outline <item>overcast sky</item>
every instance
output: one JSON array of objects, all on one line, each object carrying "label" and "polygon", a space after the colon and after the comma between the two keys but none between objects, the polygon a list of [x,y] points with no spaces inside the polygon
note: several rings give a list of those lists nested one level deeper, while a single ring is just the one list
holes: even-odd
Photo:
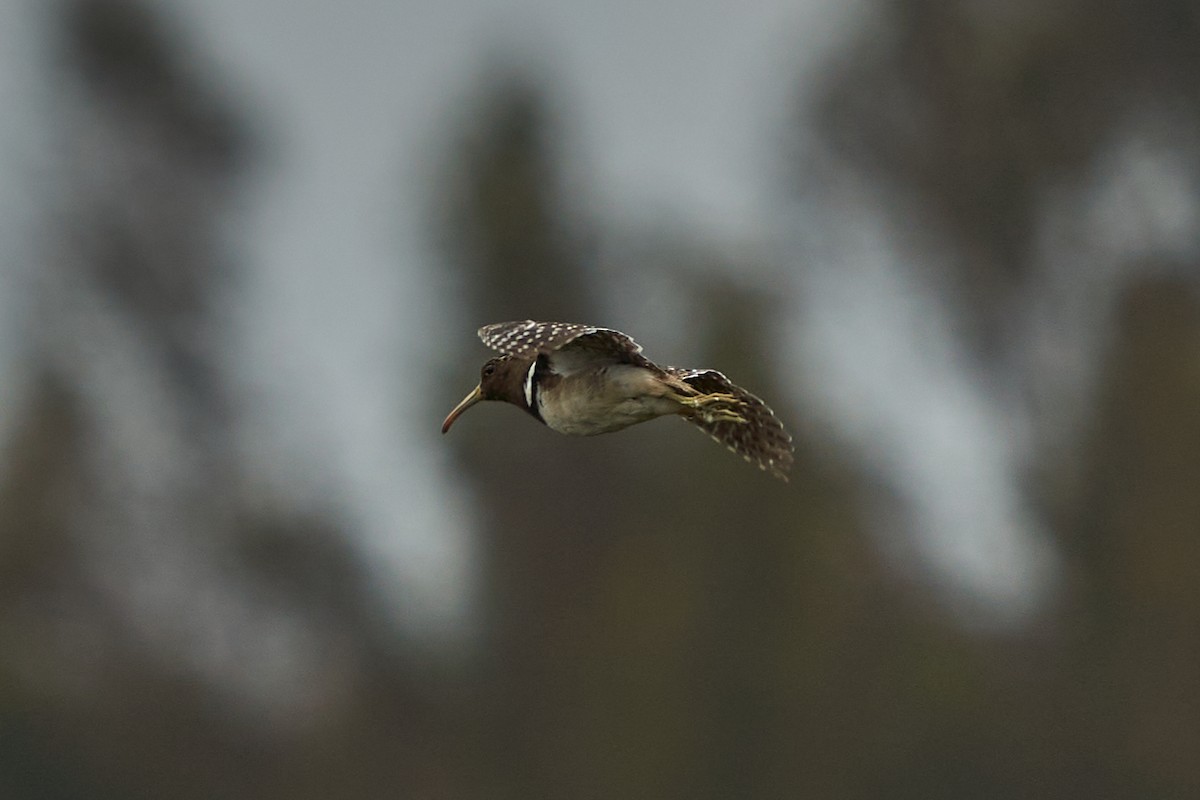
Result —
[{"label": "overcast sky", "polygon": [[[428,408],[396,408],[396,399],[425,395],[393,385],[397,373],[376,367],[395,358],[388,349],[398,339],[419,366],[422,344],[453,331],[469,337],[480,320],[461,320],[461,330],[430,314],[433,261],[421,229],[435,148],[498,57],[553,75],[551,100],[564,109],[563,156],[586,176],[588,211],[617,223],[645,214],[675,218],[718,239],[745,241],[761,238],[774,205],[771,171],[783,115],[794,108],[795,76],[847,14],[837,4],[818,1],[561,3],[553,0],[401,3],[357,0],[335,4],[257,0],[175,0],[180,22],[204,57],[217,61],[225,83],[263,119],[272,149],[265,183],[256,190],[243,239],[264,279],[251,306],[270,309],[271,330],[258,337],[260,374],[282,405],[262,408],[261,428],[268,434],[254,449],[274,464],[310,465],[314,447],[335,457],[327,473],[298,477],[334,481],[363,520],[386,573],[418,584],[434,618],[441,607],[456,615],[464,598],[445,594],[470,583],[444,577],[470,574],[469,499],[455,483],[437,443],[437,420],[414,424]],[[405,443],[425,449],[443,472],[412,471]],[[413,516],[412,498],[426,500]]]},{"label": "overcast sky", "polygon": [[[619,225],[643,215],[679,220],[711,241],[783,243],[795,230],[783,230],[775,160],[805,76],[854,24],[863,4],[808,0],[564,3],[553,0],[436,2],[239,0],[170,0],[178,30],[267,144],[231,238],[255,279],[242,302],[249,348],[237,354],[247,396],[255,399],[245,436],[248,455],[287,492],[333,494],[359,523],[384,588],[398,589],[417,622],[437,627],[463,618],[471,569],[471,498],[452,474],[428,408],[417,404],[428,393],[400,382],[426,380],[424,342],[447,333],[469,337],[480,321],[443,318],[433,259],[422,233],[427,181],[448,127],[498,56],[526,62],[553,75],[554,102],[565,112],[563,151],[592,194],[578,201],[602,221]],[[795,390],[817,385],[831,424],[912,507],[903,532],[944,580],[1021,614],[1035,606],[1046,581],[1046,557],[1018,490],[1020,457],[1002,430],[1009,410],[999,407],[953,338],[952,321],[890,255],[886,243],[866,219],[844,220],[846,248],[841,258],[780,290],[796,293],[795,354],[817,373]],[[0,93],[35,85],[28,42],[37,41],[38,3],[6,4],[0,17]],[[37,138],[35,110],[21,146],[0,149],[0,179],[15,174]],[[20,231],[24,204],[0,187],[0,232]],[[0,370],[15,338],[12,314],[0,350]],[[20,258],[8,260],[0,279],[13,286]],[[420,449],[431,469],[412,469],[411,447]],[[14,234],[6,256],[25,245]]]}]

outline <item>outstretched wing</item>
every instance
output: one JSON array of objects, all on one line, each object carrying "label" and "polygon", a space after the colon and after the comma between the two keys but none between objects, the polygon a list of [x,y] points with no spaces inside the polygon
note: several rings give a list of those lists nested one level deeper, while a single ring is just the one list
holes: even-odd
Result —
[{"label": "outstretched wing", "polygon": [[735,410],[745,418],[746,422],[722,420],[707,420],[699,417],[684,417],[720,443],[749,462],[785,481],[794,461],[794,451],[791,437],[772,411],[761,399],[729,381],[721,372],[707,369],[685,369],[666,367],[667,373],[682,380],[703,394],[723,393],[733,395],[736,399]]},{"label": "outstretched wing", "polygon": [[546,355],[551,369],[556,373],[565,375],[586,368],[617,363],[641,366],[661,373],[660,368],[641,355],[641,346],[625,334],[615,330],[577,323],[547,322],[524,320],[487,325],[479,329],[478,334],[485,345],[504,354],[516,357],[526,357],[538,353]]}]

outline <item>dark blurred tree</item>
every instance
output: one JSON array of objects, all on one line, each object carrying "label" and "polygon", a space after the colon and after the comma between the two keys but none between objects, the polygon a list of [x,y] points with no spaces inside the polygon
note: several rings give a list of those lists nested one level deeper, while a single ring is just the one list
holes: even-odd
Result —
[{"label": "dark blurred tree", "polygon": [[[563,681],[561,640],[568,635],[571,616],[593,578],[599,538],[612,512],[597,508],[596,498],[611,494],[611,470],[590,461],[584,471],[565,469],[570,453],[556,455],[548,446],[548,432],[510,413],[510,408],[480,408],[460,421],[447,443],[459,447],[464,468],[477,477],[486,528],[482,545],[486,561],[483,577],[484,654],[478,666],[477,711],[473,732],[482,772],[476,778],[499,796],[520,797],[541,793],[550,750],[541,743],[567,739],[558,681]],[[561,190],[553,154],[554,126],[541,89],[514,70],[496,69],[447,162],[439,188],[438,224],[453,282],[461,286],[470,341],[459,351],[456,389],[464,393],[478,379],[477,370],[486,357],[472,337],[474,328],[487,322],[520,318],[588,319],[595,315],[579,253],[570,247],[556,197]],[[485,415],[496,417],[485,438],[477,425]]]},{"label": "dark blurred tree", "polygon": [[1084,0],[1020,1],[998,6],[930,0],[891,0],[879,3],[876,18],[833,60],[815,106],[818,135],[838,156],[838,169],[855,168],[865,173],[908,241],[897,242],[916,251],[938,237],[953,248],[954,271],[946,276],[968,307],[976,343],[989,352],[1010,326],[1014,308],[1030,275],[1042,201],[1048,191],[1079,179],[1103,152],[1140,120],[1186,132],[1182,146],[1194,149],[1200,124],[1200,12],[1191,0],[1117,1],[1098,8]]},{"label": "dark blurred tree", "polygon": [[[472,476],[484,527],[484,649],[478,664],[476,741],[485,795],[496,797],[772,797],[819,771],[819,763],[844,752],[845,737],[830,745],[822,734],[838,704],[828,698],[859,694],[854,684],[829,687],[849,662],[877,657],[860,637],[842,638],[832,654],[822,649],[844,622],[887,629],[890,590],[853,517],[847,477],[820,465],[810,442],[802,441],[792,484],[785,486],[743,464],[686,426],[661,420],[610,436],[579,440],[553,434],[508,407],[483,407],[462,419],[445,443],[458,449],[463,474]],[[466,136],[448,160],[438,205],[451,280],[469,287],[466,319],[480,322],[527,317],[604,322],[583,253],[589,235],[566,241],[554,232],[587,229],[590,221],[564,219],[556,142],[559,127],[534,84],[510,75],[491,85]],[[680,249],[701,255],[705,270],[678,267],[677,251],[666,243],[638,261],[608,267],[602,279],[619,285],[656,270],[684,300],[690,342],[699,363],[723,365],[735,378],[771,398],[786,420],[793,416],[772,373],[779,309],[762,293],[723,279],[741,268],[689,242]],[[465,392],[487,353],[473,340],[455,359],[465,366],[453,388]]]},{"label": "dark blurred tree", "polygon": [[438,188],[444,253],[455,263],[454,281],[478,322],[531,318],[581,319],[595,310],[591,302],[585,263],[565,213],[564,189],[555,160],[557,155],[554,116],[542,87],[515,69],[498,64],[491,70],[486,89],[461,125],[462,131]]},{"label": "dark blurred tree", "polygon": [[[469,672],[423,670],[400,654],[365,591],[363,567],[320,519],[239,496],[227,394],[206,340],[234,274],[216,254],[217,219],[252,151],[241,124],[204,85],[148,5],[108,0],[63,3],[62,79],[81,100],[66,134],[70,202],[50,285],[91,285],[134,331],[187,429],[180,435],[200,465],[178,508],[223,557],[225,570],[254,601],[308,627],[329,668],[311,676],[316,697],[341,668],[353,675],[311,726],[285,733],[247,723],[225,693],[148,647],[90,573],[79,509],[122,517],[142,499],[113,510],[96,465],[98,420],[72,354],[86,335],[46,300],[47,341],[37,382],[0,477],[0,792],[6,797],[663,797],[1195,797],[1197,733],[1196,454],[1200,312],[1192,282],[1146,283],[1130,293],[1105,374],[1104,398],[1076,493],[1056,499],[1055,519],[1072,571],[1067,603],[1039,629],[1000,636],[961,631],[916,587],[898,583],[862,532],[856,502],[877,487],[804,435],[788,487],[754,471],[681,423],[661,421],[590,441],[556,436],[509,407],[474,410],[446,440],[476,496],[482,524],[481,641]],[[945,236],[960,255],[948,279],[978,316],[978,350],[988,353],[1028,273],[1040,191],[1083,169],[1124,121],[1130,100],[1194,116],[1196,12],[1187,3],[1021,4],[1004,11],[925,0],[898,0],[839,57],[818,102],[820,133],[840,159],[898,200],[888,208],[917,245]],[[770,400],[798,434],[801,411],[782,397],[773,334],[783,313],[740,265],[712,255],[705,270],[676,272],[670,246],[596,276],[586,255],[597,221],[568,217],[557,142],[563,131],[541,84],[500,68],[485,89],[436,186],[449,278],[461,288],[468,322],[447,402],[471,387],[485,354],[468,333],[478,323],[523,316],[605,322],[596,284],[656,271],[679,288],[697,364],[717,366]]]},{"label": "dark blurred tree", "polygon": [[1200,377],[1200,288],[1183,281],[1147,279],[1132,287],[1126,296],[1102,391],[1101,412],[1089,443],[1089,475],[1064,542],[1077,561],[1077,604],[1069,621],[1070,672],[1062,676],[1062,692],[1087,712],[1078,735],[1096,761],[1107,765],[1118,784],[1129,787],[1129,796],[1190,797],[1200,793],[1200,767],[1193,755],[1200,750],[1200,583],[1194,580],[1200,565]]},{"label": "dark blurred tree", "polygon": [[248,161],[252,144],[244,127],[197,75],[198,66],[175,47],[175,38],[149,6],[129,0],[76,0],[63,4],[61,54],[62,77],[82,88],[87,101],[70,110],[76,127],[65,137],[63,153],[71,186],[67,246],[88,254],[82,262],[71,260],[68,269],[82,268],[94,285],[136,322],[145,342],[154,342],[173,383],[199,411],[217,412],[223,405],[212,346],[217,307],[234,274],[217,254],[217,235],[235,182]]},{"label": "dark blurred tree", "polygon": [[[215,733],[194,722],[207,693],[163,669],[165,662],[141,646],[129,620],[104,589],[92,560],[107,527],[127,524],[147,498],[113,496],[115,474],[103,408],[97,408],[91,357],[104,340],[90,325],[110,308],[127,324],[163,380],[167,395],[197,425],[184,433],[197,459],[210,461],[194,498],[179,498],[182,507],[231,494],[214,433],[227,410],[204,334],[222,274],[212,246],[216,215],[245,149],[245,137],[185,70],[154,16],[138,3],[82,0],[61,4],[56,81],[63,90],[63,124],[55,139],[64,185],[47,217],[53,226],[49,259],[41,276],[34,382],[0,488],[0,540],[9,554],[0,620],[6,665],[20,680],[4,698],[6,719],[36,718],[36,726],[13,727],[9,736],[29,737],[9,750],[30,755],[4,767],[25,775],[9,797],[49,797],[64,776],[76,775],[82,796],[140,796],[143,792],[179,794],[170,770],[183,766],[183,749],[149,748],[164,756],[150,779],[142,744],[191,738],[195,756]],[[100,549],[122,545],[104,540]]]},{"label": "dark blurred tree", "polygon": [[[1056,462],[1049,447],[1033,471],[1056,539],[1069,561],[1066,601],[1034,630],[1016,638],[979,636],[965,647],[952,646],[938,624],[890,633],[904,652],[918,651],[936,680],[910,686],[909,721],[889,743],[870,735],[892,721],[858,705],[859,759],[875,772],[865,797],[1193,797],[1200,787],[1197,748],[1199,598],[1189,577],[1200,567],[1200,513],[1196,508],[1197,333],[1200,329],[1195,263],[1181,263],[1164,248],[1136,264],[1121,264],[1118,274],[1193,276],[1165,283],[1147,279],[1128,291],[1106,366],[1096,416],[1081,408],[1090,435],[1079,465]],[[1068,0],[1049,3],[965,4],[933,0],[896,0],[879,4],[879,13],[830,64],[814,105],[817,135],[828,159],[800,160],[800,194],[816,193],[848,172],[869,187],[894,236],[894,244],[950,300],[986,372],[1004,360],[1005,338],[1039,284],[1037,242],[1046,198],[1068,187],[1083,187],[1114,146],[1131,137],[1167,146],[1188,165],[1200,158],[1200,12],[1195,3],[1170,0],[1092,4]],[[883,671],[904,671],[899,651],[884,654]],[[1094,277],[1080,270],[1081,286]]]},{"label": "dark blurred tree", "polygon": [[[126,0],[68,0],[56,6],[55,81],[62,124],[53,138],[62,184],[46,214],[48,259],[39,277],[33,388],[16,420],[0,478],[0,792],[6,800],[58,797],[289,798],[392,796],[398,786],[418,796],[453,796],[454,719],[445,705],[446,678],[400,655],[395,628],[379,612],[360,558],[318,511],[286,507],[245,488],[223,337],[227,305],[240,277],[219,240],[241,177],[255,154],[255,143],[225,98],[208,86],[205,68],[151,4]],[[203,617],[221,630],[220,645],[259,656],[270,642],[246,642],[241,622],[250,618],[290,648],[285,631],[303,630],[312,649],[311,687],[300,701],[319,717],[278,725],[263,710],[271,703],[193,666],[189,656],[145,631],[120,587],[162,558],[192,559],[176,592],[173,613]],[[112,428],[128,409],[112,407],[112,388],[125,382],[149,388],[152,432],[140,438]],[[193,648],[201,622],[178,618],[169,641]],[[166,488],[138,472],[166,460],[182,478]]]}]

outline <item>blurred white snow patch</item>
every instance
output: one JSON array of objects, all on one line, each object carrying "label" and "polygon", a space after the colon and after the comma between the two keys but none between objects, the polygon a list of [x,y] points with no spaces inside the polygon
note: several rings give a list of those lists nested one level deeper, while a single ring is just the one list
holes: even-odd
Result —
[{"label": "blurred white snow patch", "polygon": [[23,412],[27,381],[22,362],[30,343],[30,285],[39,271],[41,254],[37,246],[47,197],[48,154],[46,100],[49,89],[40,67],[44,54],[39,47],[45,36],[47,10],[42,3],[0,3],[0,106],[7,110],[5,122],[0,128],[0,241],[4,251],[0,261],[0,447],[6,442],[14,416]]},{"label": "blurred white snow patch", "polygon": [[[430,376],[403,333],[427,313],[404,284],[413,279],[396,262],[383,218],[392,208],[377,195],[325,206],[330,190],[348,199],[353,178],[330,173],[323,183],[310,187],[291,172],[276,175],[259,187],[257,201],[244,217],[234,238],[252,272],[235,307],[240,341],[230,366],[238,378],[244,404],[242,452],[266,492],[300,508],[317,498],[323,512],[332,512],[367,564],[383,610],[404,634],[451,644],[469,635],[474,565],[473,526],[463,506],[450,498],[436,447],[437,419],[421,424]],[[353,257],[347,257],[346,242],[357,242]]]},{"label": "blurred white snow patch", "polygon": [[885,223],[860,201],[853,219],[820,218],[821,212],[804,207],[810,221],[820,219],[821,237],[833,244],[800,269],[792,339],[798,342],[805,367],[795,389],[822,415],[823,426],[857,453],[865,470],[902,501],[906,512],[898,521],[892,513],[880,537],[905,535],[911,547],[888,548],[893,553],[913,552],[947,592],[953,606],[972,625],[1015,627],[1031,621],[1052,597],[1060,562],[1020,486],[1027,431],[1017,415],[994,394],[988,378],[957,338],[954,315],[920,276],[925,272],[906,265],[890,247]]},{"label": "blurred white snow patch", "polygon": [[1200,247],[1200,166],[1197,162],[1194,138],[1197,120],[1179,124],[1151,115],[1138,119],[1136,126],[1122,133],[1099,159],[1084,190],[1083,208],[1098,247],[1115,259],[1130,260],[1164,252],[1185,258],[1195,255]]}]

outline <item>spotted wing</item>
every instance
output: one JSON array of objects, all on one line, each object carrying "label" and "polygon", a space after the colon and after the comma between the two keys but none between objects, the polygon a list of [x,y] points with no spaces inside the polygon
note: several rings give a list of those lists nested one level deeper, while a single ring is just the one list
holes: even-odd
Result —
[{"label": "spotted wing", "polygon": [[582,369],[614,363],[632,364],[661,372],[660,368],[641,355],[641,346],[625,334],[615,330],[577,323],[547,322],[525,320],[492,324],[479,328],[478,335],[485,345],[504,354],[516,357],[526,357],[535,353],[546,354],[551,369],[558,374],[568,374]]},{"label": "spotted wing", "polygon": [[706,420],[698,416],[685,418],[720,443],[749,462],[785,481],[794,461],[794,451],[791,437],[769,407],[759,398],[734,384],[718,371],[705,369],[683,369],[668,367],[666,371],[704,394],[720,393],[733,395],[736,399],[733,408],[745,418],[746,422]]}]

